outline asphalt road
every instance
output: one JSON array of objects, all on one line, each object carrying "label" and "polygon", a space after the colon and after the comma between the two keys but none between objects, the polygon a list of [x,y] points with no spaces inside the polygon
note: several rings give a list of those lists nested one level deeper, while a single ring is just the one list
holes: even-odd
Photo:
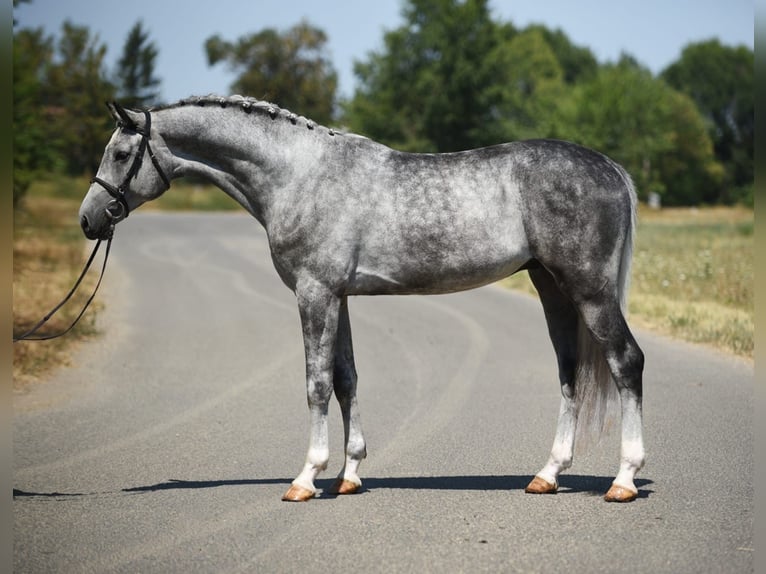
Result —
[{"label": "asphalt road", "polygon": [[[136,214],[119,226],[103,293],[102,338],[78,350],[70,367],[14,396],[14,568],[16,572],[518,572],[748,572],[753,570],[753,369],[750,363],[638,331],[637,337],[645,352],[645,430],[648,464],[638,477],[639,500],[623,506],[601,500],[619,466],[617,433],[576,458],[555,496],[524,495],[523,488],[546,459],[552,441],[559,400],[555,361],[537,300],[492,287],[450,296],[357,298],[349,303],[359,375],[359,397],[369,454],[361,469],[365,490],[359,495],[334,498],[324,495],[305,504],[283,503],[280,497],[302,465],[309,437],[299,322],[293,295],[283,287],[272,267],[263,230],[248,216]],[[317,486],[327,488],[342,462],[342,429],[336,404],[331,407],[331,466]]]}]

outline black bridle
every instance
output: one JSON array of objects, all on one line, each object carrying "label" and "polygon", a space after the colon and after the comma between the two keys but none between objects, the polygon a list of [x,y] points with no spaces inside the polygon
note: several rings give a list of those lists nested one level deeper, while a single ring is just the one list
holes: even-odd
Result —
[{"label": "black bridle", "polygon": [[13,342],[24,341],[44,341],[60,337],[69,332],[79,321],[94,298],[103,278],[110,250],[115,225],[120,221],[128,217],[130,210],[125,195],[130,188],[130,183],[136,176],[142,164],[143,158],[147,151],[155,168],[165,184],[165,192],[170,186],[170,182],[160,165],[151,148],[150,142],[151,117],[149,111],[144,111],[145,117],[145,127],[141,128],[122,111],[121,115],[122,120],[117,127],[131,129],[142,136],[138,151],[126,176],[120,185],[116,186],[98,177],[92,178],[91,183],[99,183],[114,199],[105,207],[110,223],[110,228],[106,236],[107,246],[98,282],[83,308],[70,325],[63,331],[58,333],[45,335],[36,335],[37,331],[46,324],[51,317],[72,297],[79,286],[91,265],[101,245],[102,239],[98,240],[82,272],[72,288],[63,300],[57,305],[33,327],[21,335],[13,337]]},{"label": "black bridle", "polygon": [[137,175],[142,165],[144,156],[147,151],[151,160],[165,186],[164,191],[170,187],[170,181],[164,172],[152,149],[150,144],[151,116],[149,111],[144,111],[145,119],[145,124],[142,129],[133,121],[127,115],[123,116],[123,121],[118,123],[118,127],[132,130],[141,135],[141,142],[132,164],[122,183],[116,186],[96,176],[92,178],[91,183],[98,183],[115,199],[106,206],[107,217],[114,222],[127,218],[130,210],[126,197],[126,193],[130,188],[130,183]]}]

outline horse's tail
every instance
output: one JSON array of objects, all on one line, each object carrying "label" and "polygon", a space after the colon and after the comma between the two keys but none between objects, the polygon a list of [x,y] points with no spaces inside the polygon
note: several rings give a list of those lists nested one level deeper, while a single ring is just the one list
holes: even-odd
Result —
[{"label": "horse's tail", "polygon": [[[575,377],[575,400],[578,413],[577,446],[586,446],[592,438],[598,439],[603,432],[609,428],[616,416],[619,396],[603,351],[590,333],[580,316],[578,323],[577,369]],[[629,201],[630,217],[620,256],[618,278],[618,293],[622,312],[625,317],[627,312],[633,250],[633,243],[637,214],[637,200],[635,188],[629,175],[619,164],[613,163],[623,180]]]}]

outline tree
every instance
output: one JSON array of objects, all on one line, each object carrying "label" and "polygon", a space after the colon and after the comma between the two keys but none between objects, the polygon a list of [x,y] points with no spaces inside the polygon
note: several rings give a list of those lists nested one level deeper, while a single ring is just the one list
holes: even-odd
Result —
[{"label": "tree", "polygon": [[158,88],[161,82],[154,74],[155,60],[159,52],[153,42],[149,42],[149,33],[143,29],[143,23],[139,20],[131,29],[124,45],[122,55],[117,64],[116,81],[118,88],[118,95],[123,105],[135,108],[145,108],[156,102],[159,95]]},{"label": "tree", "polygon": [[13,204],[17,205],[38,173],[56,168],[61,162],[57,143],[41,110],[41,102],[47,74],[53,52],[53,39],[45,36],[42,29],[24,30],[14,33],[13,70]]},{"label": "tree", "polygon": [[[726,168],[726,187],[752,186],[753,180],[754,134],[754,52],[746,47],[724,47],[717,39],[687,45],[682,52],[680,59],[662,72],[662,77],[672,86],[692,98],[709,122],[716,155]],[[728,195],[720,199],[735,199]]]},{"label": "tree", "polygon": [[383,51],[370,54],[367,60],[355,63],[355,72],[361,83],[353,98],[345,104],[346,121],[351,128],[399,149],[414,151],[453,151],[529,137],[555,137],[561,130],[560,110],[566,103],[571,86],[594,76],[599,66],[590,50],[573,45],[563,32],[535,25],[519,31],[512,23],[493,20],[486,0],[408,0],[403,9],[404,25],[385,34]]},{"label": "tree", "polygon": [[535,26],[515,34],[508,40],[499,44],[494,51],[495,84],[492,89],[500,94],[497,98],[504,140],[515,140],[539,137],[556,137],[560,131],[560,109],[569,91],[564,82],[564,72],[556,55],[547,40],[542,28]]},{"label": "tree", "polygon": [[671,88],[629,57],[624,57],[619,64],[603,66],[592,80],[577,87],[573,94],[572,106],[568,109],[568,132],[564,136],[602,151],[624,165],[634,178],[640,196],[645,198],[649,192],[659,193],[667,205],[690,204],[716,201],[722,174],[721,165],[715,161],[712,144],[702,117],[691,99]]},{"label": "tree", "polygon": [[500,39],[499,27],[492,21],[487,0],[410,0],[403,8],[404,26],[385,34],[383,52],[370,54],[367,61],[355,63],[355,73],[361,84],[352,100],[347,103],[345,121],[354,129],[400,149],[422,151],[452,151],[494,143],[500,138],[499,127],[495,122],[502,95],[490,89],[494,81],[495,70],[491,55]]},{"label": "tree", "polygon": [[104,134],[109,133],[113,122],[104,111],[104,102],[114,98],[115,91],[113,84],[106,80],[107,76],[103,63],[107,48],[97,37],[92,37],[88,29],[65,22],[62,27],[62,35],[58,42],[58,56],[50,67],[42,99],[51,131],[62,141],[67,163],[67,172],[73,175],[94,174],[100,163],[104,142]]},{"label": "tree", "polygon": [[540,25],[531,25],[525,30],[529,32],[536,31],[540,33],[558,61],[563,73],[563,81],[570,86],[592,79],[598,71],[599,65],[592,51],[588,48],[574,45],[561,29],[552,30]]},{"label": "tree", "polygon": [[217,35],[208,38],[205,43],[209,66],[225,61],[231,70],[239,74],[230,88],[235,92],[269,100],[276,104],[307,116],[321,123],[329,123],[333,118],[338,75],[332,65],[326,50],[327,36],[323,31],[304,21],[282,33],[270,27],[252,35],[242,37],[234,43],[224,41]]}]

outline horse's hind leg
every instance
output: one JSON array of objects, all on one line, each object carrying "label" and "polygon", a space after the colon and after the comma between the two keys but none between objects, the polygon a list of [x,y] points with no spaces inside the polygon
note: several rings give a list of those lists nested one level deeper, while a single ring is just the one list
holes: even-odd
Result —
[{"label": "horse's hind leg", "polygon": [[578,413],[574,398],[577,357],[578,314],[572,303],[559,289],[552,275],[543,268],[529,269],[530,277],[538,291],[543,306],[551,340],[557,356],[562,396],[555,438],[547,464],[536,475],[526,488],[525,492],[534,494],[555,493],[558,486],[558,477],[561,472],[571,466],[572,461]]},{"label": "horse's hind leg", "polygon": [[357,377],[355,366],[347,300],[343,298],[340,308],[337,341],[335,353],[334,378],[334,387],[335,395],[340,405],[344,427],[345,443],[345,462],[344,466],[330,490],[334,494],[349,494],[357,492],[361,486],[361,480],[358,475],[358,467],[360,463],[366,456],[366,446],[362,431],[361,420],[356,397]]},{"label": "horse's hind leg", "polygon": [[603,290],[599,295],[582,300],[577,304],[581,315],[592,335],[602,348],[613,379],[617,386],[621,403],[621,466],[612,486],[605,496],[606,501],[617,502],[627,502],[637,498],[637,489],[634,484],[635,473],[643,467],[645,459],[642,431],[642,377],[644,362],[644,355],[630,331],[619,304],[617,296],[610,296],[608,290]]}]

